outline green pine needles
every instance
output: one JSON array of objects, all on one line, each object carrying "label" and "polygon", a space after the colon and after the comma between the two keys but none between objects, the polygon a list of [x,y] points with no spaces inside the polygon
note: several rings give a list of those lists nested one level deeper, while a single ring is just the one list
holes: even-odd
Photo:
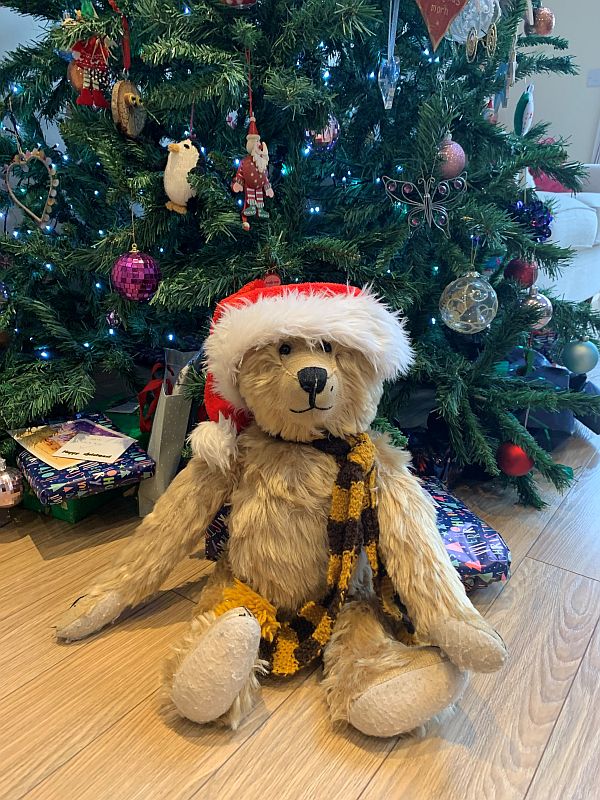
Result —
[{"label": "green pine needles", "polygon": [[[139,389],[136,367],[140,353],[194,336],[200,343],[214,302],[250,280],[276,269],[284,282],[315,280],[370,284],[390,305],[405,312],[419,358],[411,377],[388,390],[377,426],[386,430],[420,386],[432,388],[458,459],[497,476],[496,449],[505,440],[521,445],[534,459],[538,470],[561,489],[570,477],[518,422],[516,413],[528,407],[600,412],[600,400],[503,375],[498,366],[514,346],[527,344],[535,313],[520,308],[523,292],[497,269],[492,278],[500,299],[499,313],[489,330],[472,338],[455,334],[439,321],[438,301],[446,285],[473,265],[480,272],[492,256],[535,258],[552,276],[569,267],[570,252],[539,242],[506,209],[519,198],[514,176],[526,167],[542,170],[577,191],[583,167],[569,160],[564,141],[542,146],[547,127],[539,122],[523,139],[482,119],[486,99],[504,86],[498,72],[522,23],[525,0],[512,0],[499,25],[499,45],[493,56],[480,47],[475,64],[468,61],[463,47],[444,40],[434,57],[415,0],[402,0],[396,50],[403,74],[391,112],[384,111],[376,76],[387,39],[388,0],[262,0],[244,12],[213,0],[118,0],[131,25],[132,79],[140,88],[149,115],[142,135],[135,142],[119,133],[109,112],[77,106],[62,57],[79,39],[105,34],[113,40],[113,74],[120,72],[121,21],[106,1],[94,3],[99,17],[62,27],[63,2],[11,2],[1,4],[46,19],[47,31],[38,41],[18,48],[0,64],[0,94],[15,112],[24,149],[41,145],[56,163],[61,185],[50,226],[40,228],[26,217],[1,240],[0,279],[11,293],[0,314],[0,428],[20,426],[86,407],[106,373],[117,373]],[[469,156],[468,190],[449,211],[450,239],[433,226],[409,230],[406,208],[387,199],[381,179],[384,174],[412,180],[438,174],[440,144],[448,130]],[[246,56],[251,49],[255,117],[271,156],[270,178],[276,197],[266,202],[271,219],[253,222],[251,232],[242,231],[237,197],[230,192],[236,159],[244,155],[248,93]],[[185,217],[166,210],[162,179],[169,140],[182,140],[189,131],[192,109],[201,161],[189,180],[198,193]],[[150,304],[135,304],[110,289],[112,263],[132,242],[132,204],[137,246],[159,260],[163,281]],[[564,39],[519,36],[518,78],[529,78],[540,72],[575,73]],[[563,341],[598,332],[600,320],[586,304],[556,303],[556,329]],[[307,144],[306,131],[322,131],[331,115],[338,119],[342,133],[334,150],[321,153]],[[39,208],[43,182],[33,173],[17,187],[24,204]],[[512,480],[523,501],[542,505],[532,476]],[[43,144],[47,123],[58,123],[65,147],[52,151]],[[15,137],[6,129],[0,137],[0,159],[6,165],[16,153]],[[236,129],[225,123],[230,111],[239,113]],[[5,192],[0,199],[6,216],[11,205]]]}]

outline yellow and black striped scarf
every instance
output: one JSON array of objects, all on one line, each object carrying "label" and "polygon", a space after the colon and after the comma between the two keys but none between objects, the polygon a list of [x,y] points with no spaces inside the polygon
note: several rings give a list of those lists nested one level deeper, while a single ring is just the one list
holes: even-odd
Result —
[{"label": "yellow and black striped scarf", "polygon": [[236,579],[233,586],[225,590],[223,600],[214,610],[218,616],[230,609],[243,606],[253,613],[262,627],[261,656],[269,662],[272,674],[282,676],[292,675],[319,657],[331,636],[334,624],[347,598],[351,578],[360,552],[364,548],[375,579],[380,571],[378,548],[379,531],[377,516],[375,448],[368,434],[364,433],[343,439],[331,437],[313,442],[316,448],[336,458],[339,468],[337,478],[333,488],[331,509],[328,522],[329,558],[327,577],[328,594],[319,602],[310,601],[303,605],[289,621],[279,621],[277,608],[246,584]]}]

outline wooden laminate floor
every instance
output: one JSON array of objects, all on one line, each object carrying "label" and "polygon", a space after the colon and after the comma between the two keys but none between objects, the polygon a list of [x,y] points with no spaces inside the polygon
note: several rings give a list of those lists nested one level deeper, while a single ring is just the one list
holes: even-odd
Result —
[{"label": "wooden laminate floor", "polygon": [[576,468],[577,482],[565,497],[547,491],[548,506],[542,513],[514,506],[514,496],[493,486],[462,487],[459,494],[506,537],[514,554],[513,578],[474,596],[474,601],[501,633],[511,652],[509,665],[499,675],[475,676],[455,716],[430,737],[423,740],[371,740],[346,727],[331,728],[316,670],[287,681],[265,685],[264,700],[240,731],[194,726],[162,709],[158,693],[160,665],[171,644],[184,630],[208,564],[189,558],[171,578],[158,598],[112,629],[78,644],[59,645],[54,642],[50,623],[106,564],[136,524],[130,509],[121,506],[73,526],[20,511],[15,522],[0,530],[0,799],[5,800],[200,800],[397,800],[468,800],[472,798],[546,800],[590,800],[600,797],[600,485],[600,448],[596,437],[573,438],[555,454],[560,461]]}]

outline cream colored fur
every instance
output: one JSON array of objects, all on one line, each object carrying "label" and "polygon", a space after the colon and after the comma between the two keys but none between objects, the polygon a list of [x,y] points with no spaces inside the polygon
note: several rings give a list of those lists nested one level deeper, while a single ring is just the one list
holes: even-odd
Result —
[{"label": "cream colored fur", "polygon": [[[374,367],[361,353],[334,343],[330,353],[319,341],[287,339],[291,353],[279,354],[280,341],[245,354],[236,383],[246,406],[253,411],[255,422],[237,438],[237,448],[211,468],[198,457],[175,479],[150,516],[146,518],[117,561],[86,594],[56,626],[59,638],[78,638],[78,615],[86,617],[85,634],[106,625],[106,596],[116,592],[120,611],[154,594],[173,566],[201,542],[205,529],[224,502],[231,504],[229,549],[204,588],[194,619],[165,671],[165,688],[170,692],[190,653],[200,664],[204,638],[215,623],[213,610],[227,585],[237,576],[285,612],[324,595],[328,557],[327,523],[332,488],[338,469],[334,459],[312,447],[310,442],[326,433],[341,437],[369,428],[383,389]],[[325,655],[325,685],[333,718],[350,720],[369,733],[377,732],[371,699],[382,707],[380,735],[403,732],[409,722],[419,726],[442,713],[465,683],[459,670],[491,671],[500,667],[506,655],[502,641],[471,605],[436,531],[434,507],[408,468],[408,455],[393,448],[383,436],[375,436],[379,477],[380,550],[389,574],[414,623],[421,643],[441,647],[456,667],[451,666],[438,650],[409,648],[395,640],[391,627],[383,624],[367,579],[361,603],[351,603],[339,617]],[[255,659],[246,681],[221,720],[236,728],[258,699],[258,677],[265,665]],[[322,409],[296,413],[308,407],[308,395],[298,383],[297,371],[309,365],[327,370],[327,382],[315,400]],[[397,697],[406,696],[410,708],[403,708]],[[94,605],[100,610],[94,626]]]}]

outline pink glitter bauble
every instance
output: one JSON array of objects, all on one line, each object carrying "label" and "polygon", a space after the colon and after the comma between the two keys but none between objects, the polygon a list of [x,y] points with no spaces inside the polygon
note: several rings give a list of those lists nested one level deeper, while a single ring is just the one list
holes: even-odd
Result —
[{"label": "pink glitter bauble", "polygon": [[256,4],[257,0],[220,0],[221,4],[226,6],[239,8],[244,7],[250,7]]},{"label": "pink glitter bauble", "polygon": [[441,145],[439,153],[440,157],[439,171],[441,176],[444,180],[451,180],[459,176],[465,168],[466,164],[466,154],[462,147],[449,136],[448,136]]},{"label": "pink glitter bauble", "polygon": [[135,246],[132,250],[119,256],[113,266],[111,274],[112,285],[117,292],[129,300],[140,302],[149,300],[156,293],[161,277],[159,267],[155,259],[145,253],[139,252]]}]

